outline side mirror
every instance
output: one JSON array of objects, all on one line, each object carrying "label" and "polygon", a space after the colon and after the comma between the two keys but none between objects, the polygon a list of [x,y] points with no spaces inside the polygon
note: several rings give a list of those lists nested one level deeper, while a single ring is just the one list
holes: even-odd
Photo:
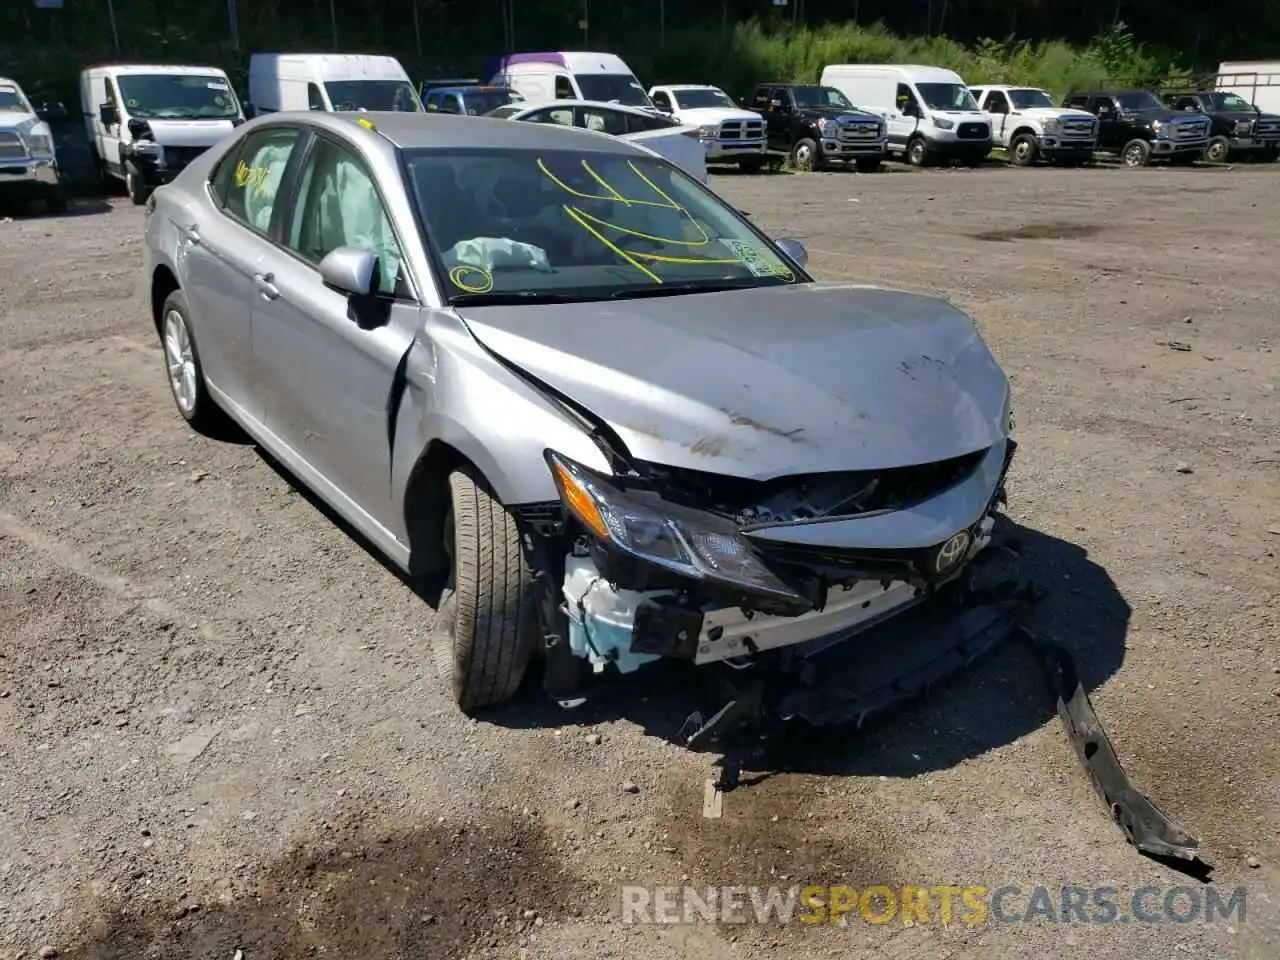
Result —
[{"label": "side mirror", "polygon": [[243,106],[243,111],[246,119],[254,119],[257,115],[257,107],[252,103],[245,103]]},{"label": "side mirror", "polygon": [[112,126],[119,123],[119,114],[116,108],[109,104],[102,104],[99,109],[99,118],[101,123],[105,126]]},{"label": "side mirror", "polygon": [[919,117],[919,110],[917,106],[914,102],[909,101],[903,105],[901,112],[904,117]]},{"label": "side mirror", "polygon": [[773,99],[769,101],[769,105],[771,109],[778,110],[780,111],[784,109],[783,101],[780,99]]},{"label": "side mirror", "polygon": [[318,265],[323,284],[341,293],[351,296],[366,297],[374,292],[379,258],[372,251],[351,247],[338,247],[325,256]]},{"label": "side mirror", "polygon": [[783,238],[775,241],[776,245],[790,258],[802,267],[806,267],[808,260],[807,249],[797,240],[790,238]]},{"label": "side mirror", "polygon": [[68,115],[66,107],[60,102],[45,102],[37,111],[38,118],[46,122],[58,122],[66,119]]}]

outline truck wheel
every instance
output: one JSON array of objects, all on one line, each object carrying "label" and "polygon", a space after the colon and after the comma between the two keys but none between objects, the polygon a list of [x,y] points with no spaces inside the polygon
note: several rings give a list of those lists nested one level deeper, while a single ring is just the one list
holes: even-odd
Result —
[{"label": "truck wheel", "polygon": [[131,166],[126,166],[126,187],[129,198],[134,205],[140,206],[145,204],[149,193],[143,182],[141,174]]},{"label": "truck wheel", "polygon": [[1010,160],[1013,165],[1025,167],[1034,165],[1038,156],[1038,148],[1035,137],[1030,134],[1024,133],[1015,136],[1009,147],[1009,154]]},{"label": "truck wheel", "polygon": [[859,158],[855,160],[856,170],[861,173],[874,173],[882,170],[882,162],[880,158],[875,157],[869,158]]},{"label": "truck wheel", "polygon": [[800,138],[793,146],[791,152],[791,162],[795,168],[805,170],[818,170],[821,166],[818,145],[810,138]]},{"label": "truck wheel", "polygon": [[1121,154],[1121,159],[1125,166],[1132,167],[1145,167],[1150,163],[1151,147],[1147,140],[1135,139],[1128,142],[1124,147]]},{"label": "truck wheel", "polygon": [[1205,154],[1205,159],[1211,162],[1218,163],[1223,163],[1227,161],[1230,151],[1230,141],[1224,136],[1215,136],[1211,140]]},{"label": "truck wheel", "polygon": [[491,494],[472,468],[463,467],[450,474],[451,508],[445,523],[445,545],[450,561],[450,581],[439,604],[434,640],[436,665],[457,704],[465,713],[510,699],[519,688],[536,643],[537,625],[531,579],[523,557],[519,531],[513,517]]},{"label": "truck wheel", "polygon": [[757,156],[739,158],[738,164],[742,173],[747,174],[756,174],[760,172],[764,165],[764,158]]},{"label": "truck wheel", "polygon": [[923,138],[915,137],[908,144],[906,151],[906,159],[911,165],[919,167],[924,166],[928,158],[928,153],[927,146]]}]

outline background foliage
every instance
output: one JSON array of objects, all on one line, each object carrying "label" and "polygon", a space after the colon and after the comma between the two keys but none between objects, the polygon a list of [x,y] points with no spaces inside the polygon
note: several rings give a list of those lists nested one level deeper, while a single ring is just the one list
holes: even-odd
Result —
[{"label": "background foliage", "polygon": [[954,67],[969,81],[1033,82],[1060,96],[1070,87],[1110,82],[1148,86],[1188,69],[1211,73],[1219,60],[1269,56],[1280,38],[1280,0],[1226,0],[1213,6],[1202,0],[796,0],[781,8],[767,0],[239,0],[233,32],[227,0],[189,0],[185,5],[155,0],[63,0],[63,9],[40,9],[34,0],[8,0],[0,6],[0,73],[18,78],[35,98],[77,102],[76,74],[89,63],[123,59],[198,62],[222,65],[242,87],[249,53],[255,50],[386,52],[399,56],[415,79],[431,76],[477,76],[490,56],[507,50],[600,49],[621,53],[645,83],[713,81],[739,96],[761,79],[815,80],[823,65],[835,62],[919,62]]}]

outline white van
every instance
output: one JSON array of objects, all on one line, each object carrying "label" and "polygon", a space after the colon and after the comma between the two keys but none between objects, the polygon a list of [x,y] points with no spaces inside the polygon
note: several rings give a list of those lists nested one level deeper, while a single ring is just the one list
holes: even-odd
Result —
[{"label": "white van", "polygon": [[406,71],[396,58],[389,56],[350,54],[298,54],[254,53],[250,59],[249,96],[251,115],[282,111],[323,111],[328,112],[361,111],[425,112],[418,94]]},{"label": "white van", "polygon": [[170,180],[193,159],[228,134],[246,119],[226,73],[216,67],[167,65],[108,65],[87,69],[81,73],[81,104],[88,135],[103,184],[122,179],[134,204],[142,205],[153,188]]},{"label": "white van", "polygon": [[934,160],[948,161],[958,159],[972,166],[981,165],[993,147],[992,129],[988,117],[980,111],[967,86],[959,75],[951,70],[921,65],[882,65],[842,64],[827,66],[822,72],[820,84],[838,89],[860,109],[880,115],[886,120],[889,152],[918,167]]},{"label": "white van", "polygon": [[576,99],[619,104],[653,110],[653,103],[629,66],[615,54],[590,52],[535,52],[511,54],[500,58],[489,70],[488,84],[509,86],[530,102]]}]

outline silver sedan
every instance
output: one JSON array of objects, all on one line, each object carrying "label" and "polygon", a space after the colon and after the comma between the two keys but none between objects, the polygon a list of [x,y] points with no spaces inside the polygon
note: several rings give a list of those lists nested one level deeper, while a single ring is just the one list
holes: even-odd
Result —
[{"label": "silver sedan", "polygon": [[437,579],[443,589],[434,649],[459,705],[467,711],[512,697],[533,657],[546,657],[548,684],[564,699],[605,667],[628,672],[665,656],[698,664],[758,662],[796,644],[850,636],[929,598],[987,544],[1012,450],[1008,382],[968,316],[939,299],[856,284],[814,282],[799,243],[772,240],[708,188],[666,161],[623,140],[556,125],[439,115],[283,113],[256,119],[204,154],[149,200],[146,239],[152,314],[178,411],[197,430],[232,419],[418,584]]}]

